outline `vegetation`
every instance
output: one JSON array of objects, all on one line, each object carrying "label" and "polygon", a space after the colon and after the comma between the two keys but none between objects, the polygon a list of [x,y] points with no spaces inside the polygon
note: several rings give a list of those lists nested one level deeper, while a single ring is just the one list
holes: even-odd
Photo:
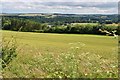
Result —
[{"label": "vegetation", "polygon": [[99,32],[99,29],[104,29],[110,32],[114,31],[112,30],[116,30],[118,29],[117,27],[117,23],[116,25],[112,24],[114,25],[107,24],[93,23],[86,23],[88,24],[84,23],[86,24],[82,23],[78,23],[78,24],[74,22],[75,23],[68,23],[64,24],[64,22],[60,21],[62,22],[58,21],[58,23],[56,20],[56,24],[46,23],[40,23],[36,21],[30,19],[34,19],[32,18],[28,19],[20,18],[8,17],[4,17],[3,20],[3,30],[8,30],[19,31],[17,30],[21,29],[21,31],[26,32],[37,32],[52,33],[67,33],[82,34],[98,34],[103,35],[104,33]]},{"label": "vegetation", "polygon": [[11,39],[12,40],[8,41],[4,39],[3,38],[2,45],[2,55],[1,53],[2,57],[2,68],[3,68],[7,67],[12,60],[17,56],[17,51],[16,53],[17,48],[16,43],[14,39],[15,38],[11,38]]},{"label": "vegetation", "polygon": [[[117,40],[117,35],[119,31],[117,18],[116,20],[117,15],[84,15],[62,14],[53,14],[51,15],[39,14],[39,16],[35,16],[33,14],[15,14],[15,16],[4,16],[2,20],[3,37],[7,38],[3,40],[2,51],[2,63],[3,71],[2,69],[3,77],[6,78],[40,78],[118,78],[118,59],[117,55],[118,51],[117,46],[118,45]],[[114,39],[113,36],[103,36],[106,34],[114,35]],[[13,37],[11,40],[11,36],[15,36],[15,41]],[[54,34],[56,33],[65,33],[63,34]],[[33,15],[33,16],[24,16],[26,15]],[[16,44],[16,40],[18,41],[17,46]],[[10,31],[4,31],[6,30],[12,30]],[[37,32],[38,33],[33,33],[33,32]]]},{"label": "vegetation", "polygon": [[[98,14],[97,16],[97,14],[95,15],[89,14],[91,15],[81,15],[77,14],[79,15],[75,14],[77,15],[73,14],[47,14],[49,15],[45,14],[40,14],[40,13],[36,15],[34,14],[20,14],[16,15],[12,14],[14,15],[5,14],[4,16],[6,17],[6,16],[10,18],[18,18],[19,19],[20,18],[30,20],[41,23],[48,23],[52,25],[59,25],[57,24],[61,25],[59,24],[75,23],[98,23],[96,22],[101,23],[109,24],[116,23],[117,25],[118,21],[118,15],[117,14],[109,15],[102,15]],[[19,16],[22,15],[24,16]]]},{"label": "vegetation", "polygon": [[19,46],[18,48],[22,49],[18,52],[18,56],[8,65],[10,66],[5,67],[3,71],[3,76],[6,78],[20,77],[23,78],[49,78],[75,78],[79,77],[84,78],[117,78],[118,76],[118,71],[117,48],[117,40],[110,36],[87,35],[67,34],[61,34],[35,33],[27,32],[29,33],[23,32],[3,31],[3,37],[6,37],[8,40],[11,39],[11,36],[15,36]]}]

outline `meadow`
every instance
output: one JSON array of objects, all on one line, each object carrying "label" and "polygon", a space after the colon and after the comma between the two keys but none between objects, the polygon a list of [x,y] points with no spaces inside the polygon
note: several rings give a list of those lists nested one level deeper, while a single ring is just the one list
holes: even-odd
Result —
[{"label": "meadow", "polygon": [[3,76],[6,78],[16,77],[35,78],[33,77],[42,78],[68,78],[74,78],[78,77],[85,78],[117,78],[118,76],[118,56],[118,49],[117,51],[118,40],[116,39],[112,36],[90,35],[86,34],[62,34],[42,33],[22,32],[8,31],[2,31],[2,35],[4,39],[9,40],[10,40],[12,36],[15,38],[17,47],[18,47],[17,52],[17,56],[8,66],[3,69]]}]

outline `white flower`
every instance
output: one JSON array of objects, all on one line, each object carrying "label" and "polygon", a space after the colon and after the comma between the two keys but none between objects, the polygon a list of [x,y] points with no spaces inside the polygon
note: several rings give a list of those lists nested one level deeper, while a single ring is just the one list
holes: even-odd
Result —
[{"label": "white flower", "polygon": [[109,72],[110,71],[107,71],[107,75]]},{"label": "white flower", "polygon": [[62,78],[62,76],[59,76],[59,78]]},{"label": "white flower", "polygon": [[111,66],[114,68],[115,68],[115,66]]},{"label": "white flower", "polygon": [[85,73],[85,76],[89,74]]},{"label": "white flower", "polygon": [[99,70],[97,70],[97,72],[102,72]]},{"label": "white flower", "polygon": [[88,54],[89,54],[89,52],[85,53]]},{"label": "white flower", "polygon": [[79,47],[76,47],[76,49],[79,49]]}]

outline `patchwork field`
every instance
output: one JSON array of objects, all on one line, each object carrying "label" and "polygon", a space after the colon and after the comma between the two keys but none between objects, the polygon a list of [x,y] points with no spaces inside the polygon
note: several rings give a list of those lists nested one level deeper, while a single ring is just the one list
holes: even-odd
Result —
[{"label": "patchwork field", "polygon": [[90,35],[72,34],[58,34],[42,33],[22,32],[6,31],[2,31],[2,34],[4,39],[9,41],[12,37],[16,40],[16,44],[18,48],[17,55],[18,53],[17,58],[14,59],[3,71],[3,75],[5,78],[14,77],[49,77],[55,77],[64,78],[68,77],[69,78],[80,77],[87,78],[85,77],[99,78],[118,77],[118,72],[117,63],[118,65],[117,58],[117,39],[111,36]]}]

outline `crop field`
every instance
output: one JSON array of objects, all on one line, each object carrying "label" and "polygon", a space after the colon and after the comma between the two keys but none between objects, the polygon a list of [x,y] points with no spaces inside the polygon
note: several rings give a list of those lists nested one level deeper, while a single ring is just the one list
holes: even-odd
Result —
[{"label": "crop field", "polygon": [[77,78],[75,77],[82,78],[117,78],[118,76],[118,56],[118,49],[117,51],[118,40],[116,39],[112,36],[90,35],[84,34],[62,34],[42,33],[22,32],[6,31],[2,31],[2,33],[3,39],[8,41],[12,39],[13,37],[16,41],[17,49],[17,56],[8,66],[3,69],[3,76],[6,78],[17,77],[34,78]]},{"label": "crop field", "polygon": [[94,26],[99,24],[97,23],[72,23],[70,24],[77,25],[75,24],[82,25],[92,25],[93,26],[94,24]]},{"label": "crop field", "polygon": [[[73,25],[77,25],[75,24],[82,25],[88,25],[95,26],[99,24],[97,23],[70,23]],[[113,24],[105,24],[105,26],[114,26],[115,27],[119,25],[115,23],[111,23]]]}]

